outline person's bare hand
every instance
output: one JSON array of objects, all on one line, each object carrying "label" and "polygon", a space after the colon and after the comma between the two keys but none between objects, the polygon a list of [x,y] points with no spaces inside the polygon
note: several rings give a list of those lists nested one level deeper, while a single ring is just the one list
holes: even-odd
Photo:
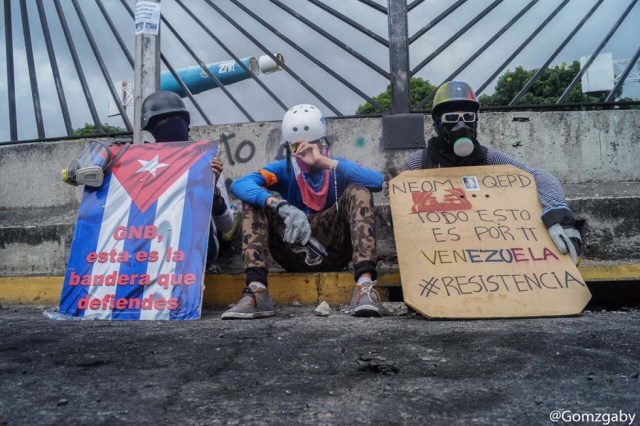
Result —
[{"label": "person's bare hand", "polygon": [[223,171],[223,167],[224,167],[222,159],[218,158],[214,158],[210,163],[210,166],[215,176],[216,180],[218,180],[220,176]]},{"label": "person's bare hand", "polygon": [[296,151],[294,155],[310,167],[317,168],[328,168],[330,165],[330,159],[322,155],[319,145],[317,143],[301,142],[297,146]]}]

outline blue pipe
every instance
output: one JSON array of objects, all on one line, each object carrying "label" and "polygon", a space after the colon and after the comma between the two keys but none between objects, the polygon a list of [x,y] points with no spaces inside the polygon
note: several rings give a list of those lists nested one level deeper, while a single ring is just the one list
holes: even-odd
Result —
[{"label": "blue pipe", "polygon": [[[206,66],[215,77],[226,86],[247,79],[251,77],[250,73],[233,60],[209,64]],[[193,94],[200,93],[217,87],[217,85],[204,71],[201,67],[197,66],[187,67],[175,71]],[[161,91],[172,91],[182,97],[186,96],[177,81],[169,71],[162,71],[160,78]],[[260,71],[256,59],[252,57],[240,59],[256,76]]]}]

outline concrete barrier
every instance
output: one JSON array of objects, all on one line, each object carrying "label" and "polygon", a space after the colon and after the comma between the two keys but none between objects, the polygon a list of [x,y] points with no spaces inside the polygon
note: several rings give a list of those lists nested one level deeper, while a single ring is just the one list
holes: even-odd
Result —
[{"label": "concrete barrier", "polygon": [[[480,142],[507,152],[531,165],[551,172],[563,182],[571,206],[579,217],[582,230],[586,237],[585,256],[594,260],[629,262],[640,258],[640,220],[636,212],[640,207],[640,168],[636,165],[640,154],[640,110],[612,111],[578,112],[518,112],[481,114]],[[59,275],[64,273],[82,189],[63,184],[59,172],[83,149],[87,139],[0,147],[0,276]],[[279,121],[197,127],[192,130],[192,139],[216,139],[221,140],[226,178],[230,180],[258,169],[262,164],[284,157]],[[333,141],[332,154],[356,160],[369,167],[385,170],[390,164],[400,165],[411,150],[385,151],[380,147],[381,127],[380,117],[328,119],[328,129]],[[379,232],[379,251],[382,264],[391,268],[395,267],[395,249],[388,206],[383,196],[379,193],[376,197]],[[228,245],[225,259],[227,270],[239,269],[239,241]],[[425,117],[425,129],[430,137],[432,124],[430,117]]]}]

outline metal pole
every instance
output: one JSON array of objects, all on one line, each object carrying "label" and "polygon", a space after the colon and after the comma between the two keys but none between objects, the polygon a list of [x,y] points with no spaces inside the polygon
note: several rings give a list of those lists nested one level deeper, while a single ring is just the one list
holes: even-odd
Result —
[{"label": "metal pole", "polygon": [[5,38],[6,56],[7,80],[8,103],[9,113],[10,141],[17,141],[17,127],[15,95],[15,76],[13,56],[12,27],[11,0],[5,0],[4,5]]},{"label": "metal pole", "polygon": [[[211,0],[204,0],[207,4],[223,17],[255,45],[271,58],[275,62],[286,71],[290,74],[292,78],[300,84],[339,117],[344,115],[319,93],[315,90],[288,66],[270,51],[267,47],[254,37],[242,26],[234,20],[219,7],[214,4]],[[249,9],[234,0],[230,0],[239,8],[268,29],[273,28]],[[275,33],[282,38],[281,34],[271,31]],[[292,43],[288,44],[295,48]],[[313,58],[309,55],[309,59]]]},{"label": "metal pole", "polygon": [[[127,60],[132,68],[134,68],[134,60],[130,53],[130,52],[116,28],[113,22],[101,0],[95,0],[96,4],[100,10],[104,18],[116,40]],[[132,11],[131,16],[135,21],[135,18]]]},{"label": "metal pole", "polygon": [[70,117],[67,103],[55,54],[55,51],[52,42],[47,19],[42,0],[37,0],[36,3],[38,10],[46,46],[57,92],[61,108],[63,118],[68,136],[73,136],[73,129]]},{"label": "metal pole", "polygon": [[65,38],[77,73],[78,79],[81,85],[91,115],[94,122],[94,125],[98,134],[104,133],[104,129],[100,121],[87,81],[72,37],[68,25],[62,6],[59,0],[54,0],[54,4],[58,15]]},{"label": "metal pole", "polygon": [[[145,98],[151,94],[159,90],[160,84],[160,31],[157,36],[146,33],[139,34],[135,36],[134,75],[134,144],[142,144],[144,140],[141,125],[141,113],[142,103]],[[159,4],[161,0],[150,0]],[[136,0],[137,5],[141,0]]]},{"label": "metal pole", "polygon": [[268,0],[308,26],[357,59],[382,76],[388,79],[390,76],[386,71],[350,47],[328,31],[324,30],[321,26],[315,24],[291,8],[284,4],[279,0]]},{"label": "metal pole", "polygon": [[428,31],[429,31],[467,1],[468,0],[459,0],[453,4],[449,6],[446,10],[442,12],[436,17],[424,26],[410,37],[409,38],[409,43],[410,45]]},{"label": "metal pole", "polygon": [[537,35],[541,31],[551,22],[554,18],[569,2],[569,0],[563,0],[563,2],[557,6],[549,16],[530,34],[528,38],[521,43],[516,49],[498,68],[480,87],[475,90],[477,96],[501,73],[504,68],[506,68]]},{"label": "metal pole", "polygon": [[38,85],[31,38],[31,34],[28,15],[27,5],[25,0],[20,0],[20,7],[24,39],[31,86],[31,90],[38,137],[44,139],[45,135],[40,101]]},{"label": "metal pole", "polygon": [[353,28],[357,30],[386,47],[389,47],[389,42],[383,37],[379,35],[345,15],[341,13],[329,6],[325,4],[320,0],[306,0],[310,2],[333,16],[349,25]]},{"label": "metal pole", "polygon": [[388,0],[388,21],[391,100],[391,114],[384,114],[382,118],[382,148],[389,149],[421,148],[425,146],[424,125],[424,116],[420,114],[411,114],[410,72],[407,9],[407,0]]},{"label": "metal pole", "polygon": [[407,5],[405,0],[388,0],[389,53],[391,77],[390,79],[392,98],[392,106],[391,110],[392,114],[401,114],[410,112],[410,87],[408,37],[407,10]]},{"label": "metal pole", "polygon": [[125,109],[120,102],[119,96],[115,88],[105,63],[93,36],[90,28],[80,7],[78,0],[71,0],[80,22],[102,74],[114,101],[118,109],[127,131],[133,131]]},{"label": "metal pole", "polygon": [[610,30],[600,44],[590,56],[584,65],[566,89],[557,101],[556,104],[560,104],[565,102],[577,84],[581,79],[582,75],[585,73],[601,51],[628,15],[638,1],[639,0],[633,0],[624,11]]},{"label": "metal pole", "polygon": [[411,70],[411,75],[415,75],[436,57],[441,54],[444,50],[450,46],[459,38],[486,16],[504,0],[495,0],[490,4],[485,9],[472,19],[464,26],[436,49],[427,57],[415,67]]},{"label": "metal pole", "polygon": [[[211,125],[211,122],[198,103],[193,96],[190,90],[186,86],[180,77],[175,71],[173,67],[163,53],[160,50],[160,58],[180,86],[182,90],[187,96],[205,121],[207,125]],[[135,20],[134,12],[126,0],[120,0],[123,6],[131,18]],[[125,44],[118,42],[128,58],[131,56]],[[114,26],[114,34],[118,34]],[[133,58],[131,61],[133,67]],[[117,35],[118,39],[122,39]],[[99,3],[99,0],[95,1]]]},{"label": "metal pole", "polygon": [[614,87],[609,93],[607,97],[604,102],[611,102],[615,101],[615,97],[618,90],[622,88],[624,83],[628,76],[631,71],[640,58],[640,47],[639,47],[623,72],[620,76],[617,82]]},{"label": "metal pole", "polygon": [[554,52],[547,60],[529,80],[525,85],[509,104],[509,106],[515,106],[519,101],[521,97],[525,95],[528,91],[538,79],[546,70],[550,64],[555,58],[564,48],[580,29],[590,18],[597,9],[602,4],[603,0],[598,0],[571,32]]},{"label": "metal pole", "polygon": [[[500,37],[510,28],[530,9],[540,0],[532,0],[527,5],[504,26],[489,40],[461,65],[446,78],[442,82],[453,81],[457,75],[469,65]],[[423,99],[420,102],[415,108],[418,109],[422,108],[426,103],[434,97],[437,90],[436,89]]]},{"label": "metal pole", "polygon": [[177,4],[181,6],[185,12],[190,15],[199,26],[233,59],[240,67],[244,69],[257,84],[281,107],[283,111],[287,111],[288,107],[283,102],[244,64],[241,59],[234,54],[200,19],[181,1],[180,0],[176,0]]},{"label": "metal pole", "polygon": [[357,0],[360,2],[384,14],[387,14],[387,9],[372,0]]}]

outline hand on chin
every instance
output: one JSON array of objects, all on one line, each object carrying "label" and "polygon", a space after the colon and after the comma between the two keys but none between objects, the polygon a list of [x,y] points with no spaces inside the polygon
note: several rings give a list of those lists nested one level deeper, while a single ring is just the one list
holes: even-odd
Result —
[{"label": "hand on chin", "polygon": [[301,142],[297,147],[295,154],[296,158],[297,158],[311,168],[324,168],[322,165],[326,157],[321,154],[319,146],[317,144],[313,144],[306,142]]}]

